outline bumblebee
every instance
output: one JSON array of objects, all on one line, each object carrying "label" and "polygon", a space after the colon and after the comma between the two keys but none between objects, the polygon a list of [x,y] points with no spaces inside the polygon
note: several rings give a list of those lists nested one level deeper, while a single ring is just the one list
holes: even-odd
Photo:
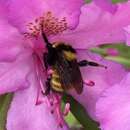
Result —
[{"label": "bumblebee", "polygon": [[70,89],[75,89],[78,94],[81,94],[83,90],[83,79],[79,67],[88,66],[88,65],[93,66],[102,66],[97,63],[85,60],[79,61],[78,63],[76,56],[76,50],[71,46],[67,44],[63,43],[57,43],[51,44],[48,40],[44,32],[42,32],[42,36],[46,44],[47,51],[48,52],[43,54],[43,58],[46,70],[47,70],[49,66],[52,70],[52,74],[47,78],[46,85],[46,90],[44,94],[47,95],[49,94],[50,90],[52,90],[56,92],[65,92],[69,90]]}]

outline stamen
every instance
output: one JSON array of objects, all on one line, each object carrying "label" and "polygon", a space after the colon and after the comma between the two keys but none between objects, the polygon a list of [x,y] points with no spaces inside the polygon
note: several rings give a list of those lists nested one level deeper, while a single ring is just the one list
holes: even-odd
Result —
[{"label": "stamen", "polygon": [[95,85],[95,82],[91,80],[87,80],[83,82],[85,85],[90,86],[91,86],[91,87]]},{"label": "stamen", "polygon": [[39,99],[40,93],[40,88],[37,89],[37,94],[36,101],[35,105],[40,105],[43,101]]},{"label": "stamen", "polygon": [[30,38],[35,37],[37,38],[40,34],[42,30],[47,36],[51,35],[55,35],[64,31],[67,30],[67,22],[65,17],[61,18],[60,20],[53,15],[52,12],[48,11],[48,12],[43,15],[43,16],[36,19],[32,22],[31,22],[28,24],[27,25],[28,32],[26,32],[24,33],[25,37]]},{"label": "stamen", "polygon": [[57,95],[55,95],[57,102],[56,107],[56,111],[55,111],[57,116],[58,124],[62,129],[64,122],[61,110],[61,106],[60,108],[61,104],[61,96]]},{"label": "stamen", "polygon": [[44,93],[45,90],[43,86],[43,84],[44,84],[42,80],[43,78],[42,73],[43,75],[43,67],[42,69],[43,64],[42,64],[41,60],[38,55],[34,54],[35,70],[36,69],[37,80],[40,81],[37,83],[39,83],[37,88],[37,92],[36,101],[35,105],[39,105],[44,102],[46,102],[42,100],[44,99],[39,99],[41,93],[39,92],[43,91]]},{"label": "stamen", "polygon": [[[56,94],[52,93],[53,102],[53,106],[51,106],[52,110],[51,111],[52,115],[54,112],[57,118],[58,126],[60,126],[62,129],[64,122],[63,115],[64,115],[61,111],[61,94],[54,93]],[[69,108],[69,104],[68,103],[66,107],[67,109],[65,114],[67,114]]]}]

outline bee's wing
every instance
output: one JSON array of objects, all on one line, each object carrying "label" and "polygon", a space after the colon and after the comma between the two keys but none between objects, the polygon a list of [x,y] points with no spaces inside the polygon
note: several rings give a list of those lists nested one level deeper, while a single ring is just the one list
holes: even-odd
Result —
[{"label": "bee's wing", "polygon": [[64,56],[60,53],[57,58],[57,60],[55,66],[56,69],[58,74],[59,74],[60,78],[60,81],[64,89],[67,90],[71,88],[75,88],[76,91],[79,95],[82,92],[83,88],[83,82],[81,72],[80,72],[78,64],[76,59],[70,61],[66,60]]}]

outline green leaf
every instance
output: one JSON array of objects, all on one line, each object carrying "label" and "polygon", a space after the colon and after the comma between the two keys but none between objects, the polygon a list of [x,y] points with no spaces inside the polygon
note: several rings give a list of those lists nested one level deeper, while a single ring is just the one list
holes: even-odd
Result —
[{"label": "green leaf", "polygon": [[130,67],[130,60],[127,58],[119,56],[109,56],[105,57],[105,59],[115,61],[124,65],[127,67]]},{"label": "green leaf", "polygon": [[72,113],[73,112],[69,112],[67,116],[65,116],[65,120],[69,126],[71,128],[75,127],[76,128],[82,128],[81,124],[80,123],[75,117]]},{"label": "green leaf", "polygon": [[107,56],[107,54],[106,49],[97,47],[93,48],[90,49],[91,52],[99,54],[103,56]]},{"label": "green leaf", "polygon": [[92,120],[88,115],[86,111],[82,105],[75,100],[72,96],[68,95],[65,94],[63,97],[63,101],[65,102],[69,102],[71,106],[71,108],[70,108],[72,113],[81,124],[85,129],[86,130],[99,130],[98,125],[98,123]]},{"label": "green leaf", "polygon": [[88,3],[92,2],[92,0],[85,0],[86,3]]},{"label": "green leaf", "polygon": [[5,124],[6,125],[7,114],[11,100],[12,100],[12,94],[4,94],[6,95],[1,95],[0,98],[0,130],[6,130]]},{"label": "green leaf", "polygon": [[[125,2],[129,1],[127,0],[110,0],[114,3]],[[92,2],[92,0],[85,0],[86,3]]]},{"label": "green leaf", "polygon": [[[81,126],[81,125],[77,120],[74,115],[70,112],[64,117],[64,118],[67,123],[67,124],[70,128],[74,126],[77,127]],[[62,112],[64,112],[65,104],[65,103],[62,99],[62,103],[61,106]]]},{"label": "green leaf", "polygon": [[125,2],[129,1],[127,0],[112,0],[113,3]]},{"label": "green leaf", "polygon": [[121,43],[119,44],[110,44],[99,46],[102,48],[100,49],[105,49],[112,48],[117,49],[119,51],[119,55],[123,57],[130,58],[130,46],[126,46],[128,45]]},{"label": "green leaf", "polygon": [[[125,45],[127,44],[120,43],[118,44],[105,44],[98,47],[92,48],[90,50],[91,52],[99,54],[105,58],[105,59],[117,62],[124,65],[126,67],[130,67],[130,59],[129,61],[130,57],[130,46]],[[110,49],[108,48],[113,48],[117,50],[119,52],[118,56],[112,56],[108,54],[107,53],[107,49]]]}]

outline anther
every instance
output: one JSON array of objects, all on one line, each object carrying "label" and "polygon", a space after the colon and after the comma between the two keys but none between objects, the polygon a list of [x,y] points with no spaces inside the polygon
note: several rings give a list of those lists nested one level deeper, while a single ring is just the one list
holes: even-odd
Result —
[{"label": "anther", "polygon": [[51,110],[51,114],[55,113],[54,112],[54,110]]},{"label": "anther", "polygon": [[91,87],[95,85],[95,82],[91,80],[86,80],[88,81],[84,81],[83,83],[88,86],[92,86]]},{"label": "anther", "polygon": [[60,128],[63,128],[63,124],[60,122],[59,124]]},{"label": "anther", "polygon": [[67,116],[70,111],[70,103],[66,103],[65,105],[64,112],[63,111],[64,116]]},{"label": "anther", "polygon": [[46,13],[41,17],[37,18],[32,22],[31,22],[28,24],[27,25],[28,32],[25,32],[26,36],[25,34],[25,37],[35,37],[37,38],[41,32],[41,29],[47,36],[50,35],[55,35],[64,31],[67,29],[67,22],[65,17],[61,19],[59,19],[53,16],[52,12],[49,11]]}]

